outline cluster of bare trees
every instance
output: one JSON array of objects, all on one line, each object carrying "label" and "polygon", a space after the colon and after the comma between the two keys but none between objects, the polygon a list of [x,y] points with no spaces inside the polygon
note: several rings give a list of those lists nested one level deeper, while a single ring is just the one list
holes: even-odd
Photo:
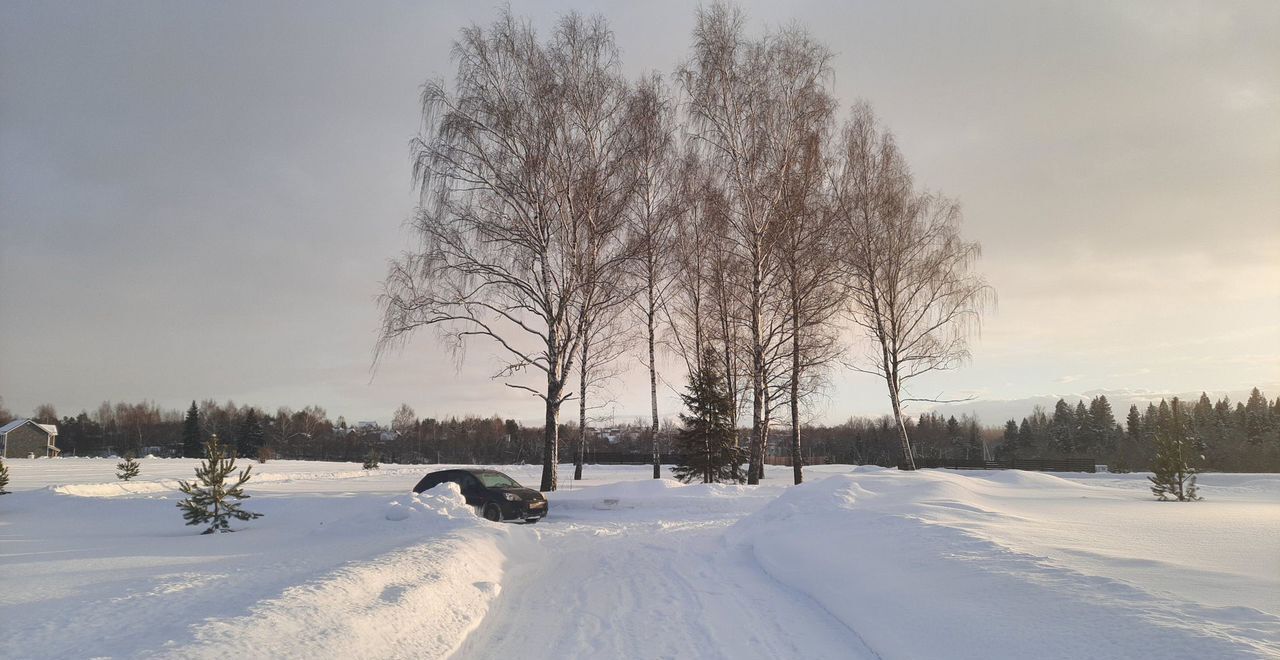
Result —
[{"label": "cluster of bare trees", "polygon": [[[452,87],[438,80],[423,87],[423,130],[412,146],[420,204],[412,226],[421,242],[393,263],[382,294],[383,322],[378,355],[427,326],[458,350],[471,338],[484,338],[509,358],[497,376],[543,400],[546,410],[541,490],[555,490],[560,407],[575,394],[580,399],[577,450],[581,457],[591,391],[618,371],[617,358],[632,349],[648,369],[652,419],[654,477],[659,477],[657,349],[665,342],[693,372],[713,355],[732,395],[736,416],[749,410],[747,482],[756,483],[762,474],[770,429],[784,413],[799,483],[802,416],[831,366],[847,354],[850,327],[870,350],[847,364],[885,379],[908,465],[912,457],[902,410],[910,380],[931,370],[952,367],[967,356],[967,339],[990,292],[972,268],[979,246],[959,238],[959,209],[953,202],[918,190],[895,143],[864,104],[837,130],[837,104],[830,91],[830,51],[796,26],[752,37],[740,12],[722,4],[698,11],[691,51],[668,86],[656,72],[630,82],[623,76],[613,37],[601,19],[568,14],[545,40],[507,11],[492,26],[464,28],[454,50],[457,70]],[[510,379],[528,371],[545,378],[545,386],[533,387]]]}]

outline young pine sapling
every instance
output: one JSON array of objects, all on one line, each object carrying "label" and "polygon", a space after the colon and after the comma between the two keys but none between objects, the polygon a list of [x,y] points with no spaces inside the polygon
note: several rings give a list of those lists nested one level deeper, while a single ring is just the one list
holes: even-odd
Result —
[{"label": "young pine sapling", "polygon": [[221,447],[215,433],[205,445],[205,459],[196,470],[196,482],[180,482],[179,490],[188,497],[178,504],[188,525],[211,524],[202,534],[234,531],[228,526],[231,520],[248,520],[260,517],[262,514],[243,510],[239,501],[250,497],[241,490],[250,477],[251,466],[242,470],[234,481],[228,480],[235,468],[235,457]]},{"label": "young pine sapling", "polygon": [[140,464],[134,458],[132,453],[128,453],[123,461],[117,464],[117,476],[119,480],[128,481],[138,476],[140,472]]}]

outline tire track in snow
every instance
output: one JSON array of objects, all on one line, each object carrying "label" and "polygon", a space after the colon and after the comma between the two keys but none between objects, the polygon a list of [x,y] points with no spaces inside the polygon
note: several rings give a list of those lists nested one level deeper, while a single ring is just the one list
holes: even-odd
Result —
[{"label": "tire track in snow", "polygon": [[501,657],[538,658],[580,657],[685,658],[876,657],[854,633],[812,601],[763,574],[747,548],[725,543],[723,533],[736,517],[673,525],[660,522],[612,522],[599,513],[576,515],[572,522],[558,529],[554,522],[540,531],[543,550],[538,556],[512,558],[503,595],[490,613],[453,656],[457,658]]}]

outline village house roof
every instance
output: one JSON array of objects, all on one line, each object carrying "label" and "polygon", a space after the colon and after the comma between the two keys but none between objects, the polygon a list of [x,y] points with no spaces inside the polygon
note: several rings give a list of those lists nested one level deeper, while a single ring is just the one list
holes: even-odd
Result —
[{"label": "village house roof", "polygon": [[58,435],[57,426],[52,424],[41,424],[28,419],[16,419],[0,427],[0,435],[3,435],[29,422],[34,424],[54,436]]}]

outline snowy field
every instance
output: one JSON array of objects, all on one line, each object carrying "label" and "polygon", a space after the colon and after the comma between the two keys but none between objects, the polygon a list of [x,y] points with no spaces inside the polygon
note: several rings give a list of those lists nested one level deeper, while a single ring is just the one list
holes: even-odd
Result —
[{"label": "snowy field", "polygon": [[[1203,475],[1203,503],[1158,503],[1149,496],[1144,476],[889,470],[830,465],[807,469],[809,484],[790,488],[790,468],[772,468],[761,487],[690,485],[648,479],[650,467],[587,467],[588,480],[552,494],[549,518],[533,526],[492,524],[476,517],[454,491],[414,496],[409,490],[431,466],[387,466],[369,475],[356,464],[280,461],[255,466],[246,508],[266,514],[232,534],[204,536],[182,523],[174,480],[191,476],[196,460],[143,458],[140,481],[117,483],[112,459],[9,460],[12,494],[0,497],[0,658],[176,657],[741,658],[1280,658],[1280,475]],[[527,485],[537,485],[537,466],[501,467]]]}]

